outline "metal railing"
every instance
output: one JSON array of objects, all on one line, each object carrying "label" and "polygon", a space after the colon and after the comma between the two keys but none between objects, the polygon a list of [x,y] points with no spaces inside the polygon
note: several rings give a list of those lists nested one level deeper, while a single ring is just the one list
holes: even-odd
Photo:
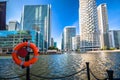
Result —
[{"label": "metal railing", "polygon": [[[81,72],[86,70],[87,73],[87,79],[90,80],[91,78],[90,78],[91,76],[90,76],[90,73],[96,80],[114,80],[113,78],[113,70],[106,70],[107,71],[108,77],[103,79],[100,79],[95,76],[91,69],[89,68],[89,62],[86,62],[86,67],[82,69],[80,71],[71,74],[63,76],[60,77],[59,75],[58,77],[47,77],[47,76],[41,76],[41,75],[37,75],[29,72],[29,74],[26,69],[26,74],[22,74],[18,76],[14,76],[14,77],[6,77],[4,78],[4,77],[0,77],[0,80],[8,80],[8,79],[12,79],[12,80],[16,78],[20,78],[20,77],[23,77],[26,76],[26,80],[30,80],[30,75],[38,78],[43,78],[43,79],[63,79],[63,78],[67,78],[75,75],[82,72]],[[117,79],[117,80],[120,80],[120,79]],[[28,78],[29,77],[29,78]],[[116,80],[116,79],[115,79]]]},{"label": "metal railing", "polygon": [[11,77],[0,77],[0,80],[1,80],[4,79],[2,80],[13,79],[23,77],[26,75],[24,74],[20,74],[22,75]]}]

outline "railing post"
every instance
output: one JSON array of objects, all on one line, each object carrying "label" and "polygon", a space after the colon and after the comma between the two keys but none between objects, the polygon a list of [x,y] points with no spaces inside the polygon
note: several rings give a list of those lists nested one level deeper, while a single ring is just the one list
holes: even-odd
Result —
[{"label": "railing post", "polygon": [[113,80],[113,75],[114,71],[112,70],[106,70],[108,75],[108,79],[111,80]]},{"label": "railing post", "polygon": [[87,76],[88,80],[90,80],[90,73],[89,66],[89,62],[86,62],[87,74]]},{"label": "railing post", "polygon": [[[26,80],[30,80],[30,68],[28,66],[26,69]],[[25,61],[29,61],[30,56],[30,52],[28,50],[28,53],[26,57],[25,56]],[[28,42],[28,40],[27,39],[23,39],[23,42]],[[27,50],[27,47],[26,48]],[[23,67],[24,67],[24,66],[23,65]]]},{"label": "railing post", "polygon": [[[28,66],[26,69],[26,80],[30,80],[30,68]],[[25,56],[25,61],[28,61],[30,56],[30,52],[29,51],[26,57]]]}]

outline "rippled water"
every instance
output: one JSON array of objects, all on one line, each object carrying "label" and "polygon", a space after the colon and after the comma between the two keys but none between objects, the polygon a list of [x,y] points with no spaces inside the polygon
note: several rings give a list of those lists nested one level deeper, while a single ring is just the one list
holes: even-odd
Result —
[{"label": "rippled water", "polygon": [[[109,69],[115,70],[114,71],[114,77],[118,78],[119,77],[120,79],[120,53],[89,53],[79,54],[75,53],[67,54],[68,53],[64,54],[48,55],[41,55],[39,56],[39,60],[35,64],[31,66],[30,71],[32,73],[38,75],[49,77],[64,76],[69,75],[78,71],[86,67],[85,61],[86,62],[90,62],[90,68],[95,75],[99,78],[106,78],[107,76],[106,70]],[[20,68],[20,67],[15,64],[14,63],[10,57],[0,57],[0,77],[8,77],[17,76],[25,73],[25,69]],[[74,76],[62,79],[55,79],[58,80],[86,80],[86,71],[84,71]],[[31,80],[45,80],[36,77],[30,76]],[[23,78],[17,78],[12,80],[25,80],[25,77],[21,77]],[[91,75],[92,80],[96,80],[92,77]],[[52,78],[51,80],[53,80]]]}]

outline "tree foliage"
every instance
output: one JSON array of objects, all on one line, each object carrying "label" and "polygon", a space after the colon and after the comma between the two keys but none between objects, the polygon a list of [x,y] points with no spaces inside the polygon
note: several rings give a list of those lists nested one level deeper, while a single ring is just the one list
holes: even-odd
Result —
[{"label": "tree foliage", "polygon": [[47,49],[50,50],[57,50],[59,49],[53,46],[51,46]]}]

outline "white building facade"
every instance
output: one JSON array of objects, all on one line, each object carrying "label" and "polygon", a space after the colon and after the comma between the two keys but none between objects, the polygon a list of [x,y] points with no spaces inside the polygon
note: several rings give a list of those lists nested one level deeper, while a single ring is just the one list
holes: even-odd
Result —
[{"label": "white building facade", "polygon": [[13,31],[18,30],[16,31],[21,30],[20,27],[20,25],[18,21],[9,21],[8,30],[9,31]]},{"label": "white building facade", "polygon": [[106,47],[107,48],[109,48],[109,39],[108,35],[109,31],[108,22],[107,7],[108,6],[104,3],[102,4],[101,4],[97,7],[98,15],[98,24],[100,32],[100,48],[102,49]]},{"label": "white building facade", "polygon": [[99,49],[100,45],[99,40],[99,34],[98,23],[97,12],[96,1],[94,0],[79,0],[79,6],[80,4],[79,11],[79,24],[81,36],[80,35],[81,43],[81,51],[90,51]]},{"label": "white building facade", "polygon": [[76,35],[75,37],[72,37],[72,48],[75,52],[75,50],[79,50],[80,48],[80,35]]},{"label": "white building facade", "polygon": [[63,40],[64,38],[63,42],[64,40],[63,44],[64,42],[63,46],[64,44],[64,50],[67,51],[71,51],[72,49],[72,37],[75,37],[76,33],[76,27],[74,26],[66,26],[64,29],[63,36],[64,34],[64,36]]}]

